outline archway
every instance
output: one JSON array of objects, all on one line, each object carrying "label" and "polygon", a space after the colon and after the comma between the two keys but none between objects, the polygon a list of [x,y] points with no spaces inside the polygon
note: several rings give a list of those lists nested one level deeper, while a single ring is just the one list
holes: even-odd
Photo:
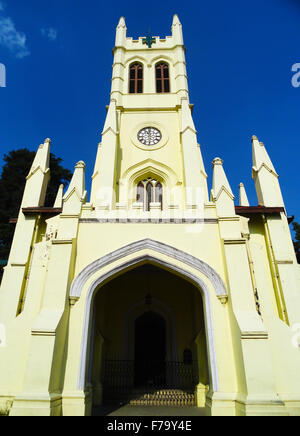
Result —
[{"label": "archway", "polygon": [[[84,309],[83,318],[83,325],[80,351],[78,355],[79,371],[78,369],[77,389],[82,392],[89,388],[92,380],[91,375],[91,369],[93,360],[91,354],[95,348],[91,346],[93,337],[99,338],[98,343],[100,349],[105,338],[93,330],[94,325],[93,320],[95,298],[100,289],[108,282],[124,272],[143,264],[149,262],[167,270],[193,284],[201,298],[203,305],[205,328],[197,337],[195,342],[199,343],[202,337],[205,337],[208,362],[209,384],[209,390],[208,394],[210,399],[213,393],[219,392],[219,381],[215,339],[215,328],[213,316],[213,299],[218,298],[222,304],[226,303],[228,298],[228,292],[222,279],[214,268],[200,259],[179,249],[161,242],[149,238],[136,241],[115,250],[88,264],[75,278],[70,289],[69,297],[72,304],[84,297],[83,304]],[[102,386],[99,382],[98,388],[94,388],[98,393],[98,400],[102,402]],[[199,386],[200,396],[205,399],[206,394],[203,386]]]},{"label": "archway", "polygon": [[101,394],[95,388],[94,405],[113,403],[150,404],[175,406],[182,405],[194,405],[198,402],[196,392],[199,384],[205,388],[209,383],[207,348],[205,330],[205,320],[202,297],[196,286],[177,274],[163,268],[154,262],[143,262],[117,276],[99,288],[95,296],[93,307],[94,315],[90,363],[90,382],[93,387],[101,385]]}]

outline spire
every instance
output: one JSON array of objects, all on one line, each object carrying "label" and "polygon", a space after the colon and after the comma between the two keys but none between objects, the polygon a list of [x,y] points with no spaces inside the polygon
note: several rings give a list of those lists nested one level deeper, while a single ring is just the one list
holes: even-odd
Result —
[{"label": "spire", "polygon": [[183,157],[186,192],[186,197],[187,205],[191,205],[199,202],[196,198],[199,193],[199,189],[203,189],[203,198],[205,203],[208,203],[207,175],[205,170],[201,153],[200,147],[197,141],[197,136],[190,107],[187,98],[181,98],[181,138]]},{"label": "spire", "polygon": [[284,207],[284,204],[278,178],[279,177],[275,169],[263,143],[259,141],[257,137],[253,135],[252,140],[253,163],[252,176],[255,182],[255,186],[259,205],[267,207]]},{"label": "spire", "polygon": [[125,45],[127,29],[126,27],[125,18],[123,17],[121,17],[118,24],[116,31],[116,36],[115,45],[116,47]]},{"label": "spire", "polygon": [[22,207],[32,207],[43,206],[44,204],[47,188],[50,177],[49,160],[50,162],[50,146],[51,142],[50,139],[46,139],[43,144],[40,145],[38,149],[28,175],[26,178],[26,184],[23,197],[22,203]]},{"label": "spire", "polygon": [[174,14],[173,19],[172,27],[176,26],[177,25],[181,26],[181,23],[177,14]]},{"label": "spire", "polygon": [[182,112],[181,129],[181,133],[183,133],[188,129],[192,130],[195,133],[197,133],[195,127],[192,116],[190,106],[189,108],[188,100],[185,98],[184,98],[180,101],[182,101]]},{"label": "spire", "polygon": [[[9,291],[15,293],[19,302],[20,294],[20,287],[23,280],[26,276],[26,269],[25,265],[28,263],[30,256],[31,248],[36,230],[36,226],[38,221],[36,216],[25,216],[22,209],[29,207],[43,207],[44,205],[47,188],[50,177],[49,161],[50,159],[50,139],[46,139],[43,144],[39,146],[29,173],[27,177],[19,214],[9,258],[9,264],[13,264],[24,265],[23,267],[18,266],[18,271],[14,271],[15,286],[12,282]],[[17,302],[13,309],[14,315],[18,310],[19,306]]]},{"label": "spire", "polygon": [[252,140],[253,162],[253,167],[254,171],[259,171],[262,165],[263,165],[270,171],[274,173],[274,175],[278,175],[277,174],[269,156],[267,152],[263,143],[259,141],[257,137],[253,135]]},{"label": "spire", "polygon": [[36,154],[27,178],[27,180],[32,177],[33,174],[39,169],[44,173],[48,171],[49,171],[50,151],[51,140],[49,138],[45,139],[44,144],[40,145]]},{"label": "spire", "polygon": [[223,167],[223,160],[219,158],[215,158],[213,162],[213,177],[212,200],[217,204],[217,212],[219,216],[235,216],[234,200],[234,196],[229,183]]},{"label": "spire", "polygon": [[75,190],[80,199],[84,199],[83,198],[85,194],[85,170],[86,164],[82,161],[81,161],[76,164],[74,173],[67,191],[63,198],[66,202],[71,195]]},{"label": "spire", "polygon": [[184,43],[183,39],[182,26],[177,14],[175,14],[173,18],[172,29],[172,35],[174,39],[175,39],[177,44],[181,45],[185,44]]},{"label": "spire", "polygon": [[62,207],[63,197],[64,186],[62,183],[59,187],[56,198],[54,204],[53,208],[60,208]]},{"label": "spire", "polygon": [[95,204],[101,203],[101,206],[108,204],[110,208],[112,207],[114,195],[114,187],[117,150],[118,129],[117,124],[117,119],[116,102],[113,98],[110,103],[104,128],[102,134],[102,142],[99,146],[94,171],[92,178],[93,180],[92,184],[91,201]]},{"label": "spire", "polygon": [[126,28],[125,17],[122,16],[122,18],[121,16],[118,24],[117,29],[122,28]]},{"label": "spire", "polygon": [[249,207],[249,203],[245,188],[243,183],[240,183],[239,188],[239,204],[240,206]]},{"label": "spire", "polygon": [[233,199],[234,199],[234,195],[233,194],[229,183],[223,167],[223,160],[220,158],[215,158],[213,162],[213,186],[214,198],[216,198],[220,196],[222,190],[225,190],[229,196]]},{"label": "spire", "polygon": [[116,102],[113,98],[110,103],[104,127],[102,134],[102,136],[104,135],[110,130],[115,134],[117,134],[117,126],[116,107]]}]

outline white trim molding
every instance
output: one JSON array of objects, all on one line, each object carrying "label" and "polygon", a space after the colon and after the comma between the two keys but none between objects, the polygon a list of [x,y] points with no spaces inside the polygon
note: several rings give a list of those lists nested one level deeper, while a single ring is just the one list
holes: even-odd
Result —
[{"label": "white trim molding", "polygon": [[69,295],[71,299],[78,299],[80,298],[84,283],[96,272],[102,268],[122,258],[142,250],[149,249],[178,260],[194,268],[206,276],[212,284],[217,297],[228,297],[228,293],[223,281],[216,271],[206,263],[195,257],[183,251],[160,242],[149,239],[144,239],[125,246],[110,253],[93,262],[83,269],[74,280],[71,286]]}]

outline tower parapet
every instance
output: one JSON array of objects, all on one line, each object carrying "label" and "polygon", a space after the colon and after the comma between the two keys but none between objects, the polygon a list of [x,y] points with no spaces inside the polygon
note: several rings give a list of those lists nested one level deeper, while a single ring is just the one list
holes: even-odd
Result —
[{"label": "tower parapet", "polygon": [[[174,107],[180,104],[180,98],[189,98],[185,57],[185,48],[183,44],[182,26],[176,14],[173,19],[172,30],[172,35],[161,38],[158,36],[142,36],[136,39],[127,36],[127,30],[124,17],[121,17],[116,30],[116,42],[113,50],[114,56],[112,81],[111,98],[116,100],[116,104],[125,108],[143,108],[145,105],[145,95],[147,95],[147,106],[155,108],[162,107]],[[172,82],[170,92],[166,95],[157,95],[155,85],[155,66],[159,61],[164,61],[169,64],[170,78]],[[139,94],[130,95],[129,90],[129,66],[134,62],[139,62],[143,67],[144,82],[143,85],[143,92]]]}]

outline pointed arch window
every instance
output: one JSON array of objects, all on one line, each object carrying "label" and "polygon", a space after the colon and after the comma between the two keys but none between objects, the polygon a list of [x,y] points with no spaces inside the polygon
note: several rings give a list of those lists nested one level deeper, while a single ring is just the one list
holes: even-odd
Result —
[{"label": "pointed arch window", "polygon": [[143,207],[145,211],[150,211],[150,203],[160,203],[162,210],[163,202],[163,187],[161,183],[155,179],[149,178],[144,180],[138,183],[137,188],[137,202],[143,203]]},{"label": "pointed arch window", "polygon": [[142,93],[143,91],[143,65],[139,63],[135,63],[131,64],[129,68],[129,93],[133,94]]},{"label": "pointed arch window", "polygon": [[162,207],[163,195],[163,191],[162,184],[159,182],[158,182],[155,187],[155,198],[156,196],[155,200],[156,202],[161,204]]},{"label": "pointed arch window", "polygon": [[150,211],[150,204],[152,203],[153,197],[153,190],[154,186],[152,185],[152,181],[149,181],[146,185],[146,211]]},{"label": "pointed arch window", "polygon": [[140,182],[137,186],[137,202],[140,202],[144,204],[144,186],[143,182]]},{"label": "pointed arch window", "polygon": [[170,91],[170,83],[169,68],[168,64],[164,62],[157,63],[155,68],[156,74],[156,92],[159,93],[169,93]]}]

